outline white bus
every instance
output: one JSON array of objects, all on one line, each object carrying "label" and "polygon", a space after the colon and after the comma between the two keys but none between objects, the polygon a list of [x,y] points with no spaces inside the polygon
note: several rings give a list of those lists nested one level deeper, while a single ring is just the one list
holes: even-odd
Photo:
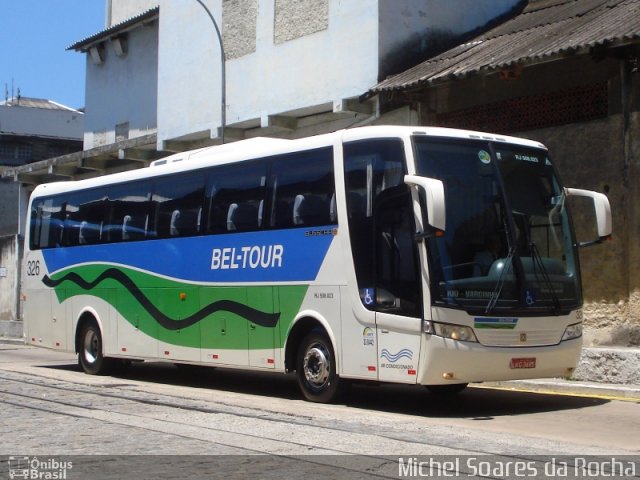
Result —
[{"label": "white bus", "polygon": [[529,140],[442,128],[380,126],[358,128],[297,140],[259,138],[172,155],[143,169],[83,180],[39,185],[31,195],[23,280],[25,332],[29,344],[77,353],[80,366],[89,374],[103,374],[114,362],[147,360],[281,372],[295,372],[304,397],[316,402],[331,402],[343,382],[353,380],[426,385],[433,392],[455,393],[473,382],[570,375],[579,358],[582,343],[581,288],[577,248],[566,198],[574,194],[592,198],[598,231],[594,244],[611,235],[611,217],[608,199],[602,194],[562,187],[544,146]]}]

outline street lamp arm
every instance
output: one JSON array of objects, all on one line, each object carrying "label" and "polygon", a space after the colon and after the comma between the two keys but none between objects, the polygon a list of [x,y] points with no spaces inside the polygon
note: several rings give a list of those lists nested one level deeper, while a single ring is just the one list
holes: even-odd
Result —
[{"label": "street lamp arm", "polygon": [[195,0],[200,4],[207,14],[213,24],[219,41],[221,56],[221,143],[225,143],[226,112],[226,70],[225,72],[226,57],[224,49],[222,36],[218,25],[209,8],[204,4],[202,0]]}]

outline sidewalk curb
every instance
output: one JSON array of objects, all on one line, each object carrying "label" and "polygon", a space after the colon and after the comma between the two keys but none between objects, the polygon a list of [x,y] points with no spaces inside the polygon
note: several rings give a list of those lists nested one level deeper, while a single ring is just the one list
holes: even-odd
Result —
[{"label": "sidewalk curb", "polygon": [[553,394],[557,394],[575,396],[585,396],[599,398],[640,402],[640,385],[634,385],[612,384],[556,379],[541,379],[537,380],[520,380],[496,382],[488,382],[475,385],[479,388],[493,388],[506,390]]}]

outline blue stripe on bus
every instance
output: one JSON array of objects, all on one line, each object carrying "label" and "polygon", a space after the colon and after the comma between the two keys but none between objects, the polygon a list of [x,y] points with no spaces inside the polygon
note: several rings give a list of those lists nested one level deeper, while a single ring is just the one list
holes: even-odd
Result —
[{"label": "blue stripe on bus", "polygon": [[45,249],[43,253],[47,268],[50,274],[78,264],[89,263],[109,263],[120,264],[176,279],[199,282],[256,282],[311,281],[315,279],[335,234],[334,226],[254,232],[157,240]]}]

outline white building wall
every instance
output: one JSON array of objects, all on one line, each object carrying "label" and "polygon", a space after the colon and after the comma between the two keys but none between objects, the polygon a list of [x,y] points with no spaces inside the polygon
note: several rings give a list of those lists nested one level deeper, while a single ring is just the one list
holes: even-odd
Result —
[{"label": "white building wall", "polygon": [[[378,58],[377,43],[378,25],[377,0],[340,1],[336,0],[315,0],[315,6],[325,3],[328,17],[327,27],[306,35],[293,35],[293,40],[276,34],[276,8],[280,6],[278,22],[286,22],[280,28],[280,32],[286,31],[287,2],[280,0],[257,0],[257,16],[255,28],[255,48],[246,48],[251,53],[227,60],[227,125],[257,120],[259,126],[270,115],[329,104],[329,111],[334,101],[347,97],[360,95],[376,82]],[[165,0],[161,3],[160,30],[158,129],[159,141],[185,136],[194,132],[209,131],[214,138],[220,123],[220,68],[219,45],[209,18],[196,2],[189,6],[182,2]],[[207,4],[216,18],[218,25],[222,25],[221,0],[209,0]],[[296,17],[291,15],[292,27],[305,28],[304,24],[295,23]],[[230,45],[230,51],[237,51],[237,45]],[[224,19],[228,23],[234,19]]]},{"label": "white building wall", "polygon": [[106,0],[105,14],[105,28],[108,28],[140,14],[145,11],[158,6],[160,0]]},{"label": "white building wall", "polygon": [[127,139],[155,132],[157,123],[158,22],[149,25],[131,30],[127,35],[127,54],[118,57],[112,45],[108,40],[105,45],[103,62],[96,64],[90,55],[86,54],[86,96],[85,100],[86,110],[85,121],[84,150],[115,142],[116,138],[116,125],[128,127]]},{"label": "white building wall", "polygon": [[[204,0],[222,31],[227,55],[226,68],[226,125],[244,128],[269,126],[269,116],[293,114],[297,116],[331,110],[341,99],[360,96],[387,75],[407,68],[401,56],[406,55],[408,63],[440,42],[473,30],[514,8],[519,0],[361,0]],[[193,140],[218,137],[221,123],[221,65],[220,48],[214,27],[204,9],[194,0],[108,0],[112,24],[137,15],[156,4],[160,4],[157,75],[157,121],[158,145],[163,150],[169,140]],[[96,83],[87,82],[103,99],[87,98],[87,111],[113,112],[106,123],[89,126],[95,139],[84,144],[92,146],[113,141],[112,130],[114,125],[127,119],[123,106],[140,104],[139,95],[149,94],[153,83],[146,80],[149,75],[147,62],[153,53],[142,49],[143,56],[129,54],[138,64],[126,72],[117,72],[108,57],[104,65],[87,67],[112,71],[95,77]],[[135,87],[123,105],[117,97],[122,77],[135,82]],[[147,29],[139,28],[128,33],[132,37]],[[98,132],[97,127],[106,128],[106,133]],[[145,115],[151,113],[145,103]]]},{"label": "white building wall", "polygon": [[39,108],[29,107],[0,105],[0,132],[21,135],[28,135],[50,137],[56,137],[66,139],[82,139],[83,133],[84,116],[82,112],[65,107],[65,110]]},{"label": "white building wall", "polygon": [[265,116],[332,103],[343,98],[361,95],[376,81],[378,52],[377,45],[378,24],[376,0],[361,0],[353,2],[328,1],[328,28],[274,44],[274,1],[262,1],[258,25],[258,41],[256,53],[229,61],[228,81],[232,88],[229,97],[228,119],[230,123],[239,122],[256,117],[264,120]]},{"label": "white building wall", "polygon": [[[160,28],[158,68],[158,133],[159,141],[198,132],[214,130],[220,123],[221,69],[219,43],[213,25],[203,9],[195,0],[189,1],[162,0],[160,6]],[[205,0],[217,23],[221,26],[221,0]],[[228,90],[235,88],[228,82]]]}]

